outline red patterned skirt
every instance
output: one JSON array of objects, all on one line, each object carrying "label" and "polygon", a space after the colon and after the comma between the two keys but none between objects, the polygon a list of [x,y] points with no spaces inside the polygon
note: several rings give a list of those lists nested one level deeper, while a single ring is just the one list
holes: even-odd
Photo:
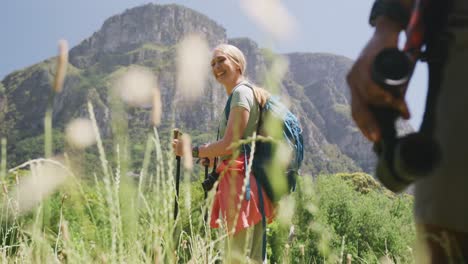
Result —
[{"label": "red patterned skirt", "polygon": [[[224,222],[227,226],[228,230],[232,230],[237,215],[237,223],[235,223],[235,233],[258,223],[262,220],[262,216],[260,206],[259,194],[257,184],[253,174],[251,172],[249,177],[250,185],[250,199],[246,200],[246,193],[242,191],[245,178],[245,168],[244,154],[235,160],[223,160],[216,170],[220,175],[218,187],[214,199],[211,216],[210,226],[213,228],[219,228],[219,221]],[[263,195],[263,202],[266,220],[270,223],[274,215],[274,206],[262,188],[261,188]],[[238,205],[242,199],[240,209]],[[242,197],[239,196],[243,193]]]}]

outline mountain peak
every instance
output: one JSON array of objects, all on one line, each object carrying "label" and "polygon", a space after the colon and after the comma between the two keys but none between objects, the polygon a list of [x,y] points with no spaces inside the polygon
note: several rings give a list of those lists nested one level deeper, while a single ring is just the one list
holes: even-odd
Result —
[{"label": "mountain peak", "polygon": [[145,44],[150,43],[154,45],[169,46],[175,45],[186,35],[192,33],[197,33],[203,35],[207,40],[210,46],[214,46],[218,44],[226,41],[226,30],[217,23],[206,16],[191,9],[175,4],[165,5],[147,4],[127,10],[120,14],[111,17],[104,22],[100,30],[94,33],[90,38],[86,39],[70,51],[70,60],[72,64],[80,68],[86,67],[95,63],[101,55],[107,54],[127,52]]}]

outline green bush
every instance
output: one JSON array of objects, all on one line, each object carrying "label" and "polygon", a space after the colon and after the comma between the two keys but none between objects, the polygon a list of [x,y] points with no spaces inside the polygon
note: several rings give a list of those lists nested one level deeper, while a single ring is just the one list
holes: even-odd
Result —
[{"label": "green bush", "polygon": [[[316,195],[305,193],[303,188],[299,189],[298,197],[299,205],[296,212],[296,219],[295,223],[298,231],[293,246],[293,259],[306,258],[308,263],[350,254],[356,259],[366,262],[376,262],[381,256],[388,256],[399,263],[411,262],[413,258],[411,250],[415,237],[415,230],[412,218],[412,198],[407,195],[391,195],[383,190],[371,176],[361,173],[356,174],[340,174],[319,176],[313,184],[304,179],[300,181],[300,185],[311,188]],[[302,245],[306,247],[305,257],[301,255],[298,248]],[[324,240],[327,245],[323,248]],[[316,204],[316,208],[309,207]]]}]

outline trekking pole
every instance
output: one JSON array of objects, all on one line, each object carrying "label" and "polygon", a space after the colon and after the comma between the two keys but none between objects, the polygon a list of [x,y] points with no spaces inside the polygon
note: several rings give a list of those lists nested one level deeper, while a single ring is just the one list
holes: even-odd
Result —
[{"label": "trekking pole", "polygon": [[[174,205],[174,221],[177,217],[178,213],[178,204],[179,192],[180,174],[181,158],[180,156],[176,156],[176,193]],[[173,130],[173,137],[174,139],[178,139],[181,133],[177,128]]]},{"label": "trekking pole", "polygon": [[[209,162],[210,161],[206,162],[203,164],[205,169],[205,180],[209,179],[208,178]],[[205,189],[204,191],[204,197],[206,201],[208,194],[208,193]]]},{"label": "trekking pole", "polygon": [[[209,165],[205,165],[205,181],[208,177],[208,173]],[[207,197],[207,193],[205,190],[205,200]]]},{"label": "trekking pole", "polygon": [[[205,180],[207,180],[208,176],[209,162],[208,160],[208,164],[204,164],[205,172]],[[205,202],[206,202],[208,195],[208,191],[204,190],[204,198]],[[204,218],[205,223],[206,223],[208,216],[208,211],[205,211]]]}]

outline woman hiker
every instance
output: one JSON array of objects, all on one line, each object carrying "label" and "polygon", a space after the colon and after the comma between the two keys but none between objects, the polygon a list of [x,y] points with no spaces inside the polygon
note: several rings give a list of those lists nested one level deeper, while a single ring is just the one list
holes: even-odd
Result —
[{"label": "woman hiker", "polygon": [[[263,231],[261,205],[263,205],[266,221],[272,221],[274,210],[272,203],[262,188],[262,197],[260,197],[256,181],[252,173],[249,174],[250,187],[243,191],[245,172],[247,168],[248,154],[244,153],[242,145],[235,149],[229,147],[234,143],[252,136],[257,130],[257,126],[260,111],[259,106],[263,106],[270,95],[266,90],[251,85],[247,86],[248,82],[245,76],[246,68],[246,61],[244,55],[237,47],[226,44],[221,44],[214,49],[211,63],[212,73],[217,81],[222,84],[230,98],[230,105],[222,115],[219,130],[218,141],[191,148],[194,157],[219,157],[219,164],[215,171],[220,174],[218,186],[214,198],[210,222],[211,228],[218,228],[222,222],[229,232],[228,237],[227,259],[232,263],[245,262],[245,256],[256,262],[263,263],[262,256]],[[183,156],[183,147],[181,141],[174,139],[173,144],[175,155]],[[253,234],[251,241],[247,241],[247,230],[252,228]],[[227,109],[229,114],[226,121],[226,114]],[[243,252],[246,247],[249,252]]]}]

